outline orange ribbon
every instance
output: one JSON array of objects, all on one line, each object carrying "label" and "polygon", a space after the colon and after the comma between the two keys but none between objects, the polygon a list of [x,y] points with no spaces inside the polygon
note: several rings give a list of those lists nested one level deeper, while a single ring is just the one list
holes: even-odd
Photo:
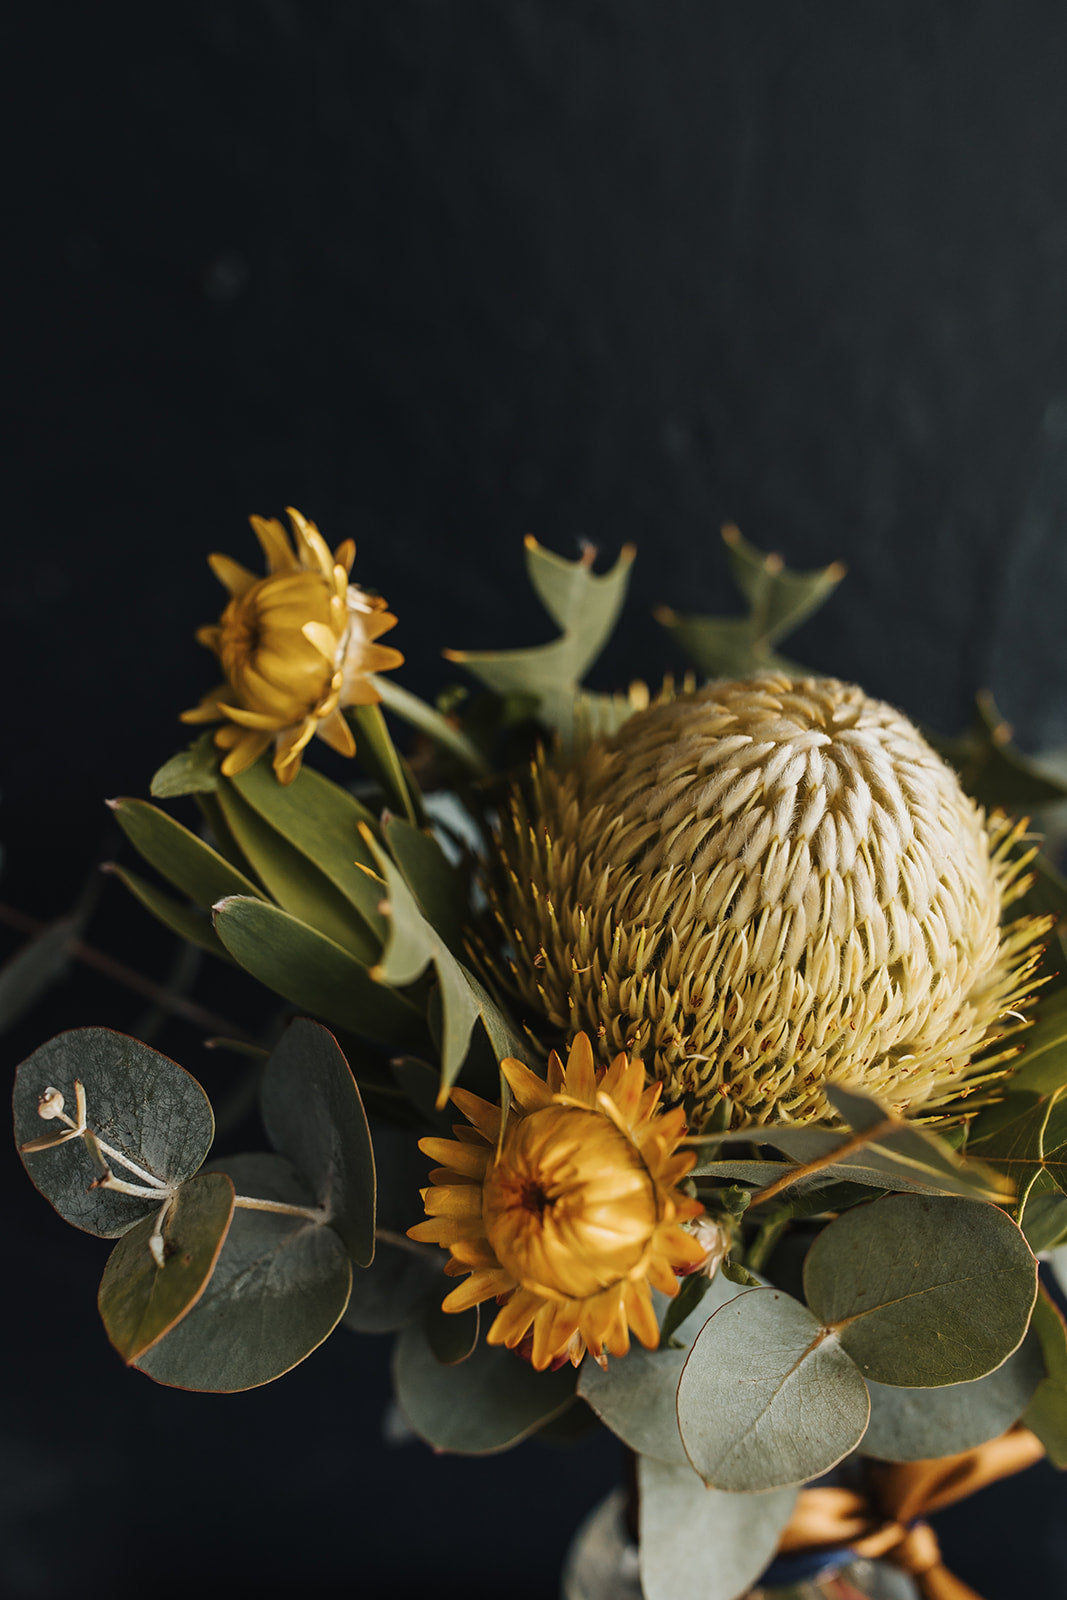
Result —
[{"label": "orange ribbon", "polygon": [[924,1600],[980,1600],[978,1594],[944,1567],[936,1535],[924,1517],[1030,1465],[1043,1457],[1045,1450],[1032,1432],[1018,1425],[1000,1438],[958,1455],[898,1464],[869,1463],[869,1495],[842,1488],[803,1489],[779,1545],[779,1553],[846,1545],[862,1558],[886,1557],[913,1577]]}]

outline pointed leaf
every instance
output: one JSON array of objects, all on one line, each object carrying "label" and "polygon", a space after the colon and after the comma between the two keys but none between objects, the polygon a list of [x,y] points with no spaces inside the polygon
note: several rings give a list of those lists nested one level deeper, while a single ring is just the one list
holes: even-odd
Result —
[{"label": "pointed leaf", "polygon": [[1042,1379],[1022,1419],[1023,1423],[1035,1433],[1045,1448],[1052,1464],[1061,1470],[1067,1467],[1067,1329],[1063,1316],[1043,1287],[1034,1309],[1033,1326],[1040,1343],[1046,1376]]},{"label": "pointed leaf", "polygon": [[208,793],[214,790],[219,780],[220,753],[215,746],[212,732],[208,731],[202,734],[185,749],[171,758],[156,772],[151,781],[150,792],[154,798],[175,798],[195,793]]},{"label": "pointed leaf", "polygon": [[861,1446],[862,1454],[889,1461],[914,1461],[967,1451],[1001,1435],[1021,1417],[1044,1374],[1039,1341],[1031,1331],[1017,1350],[996,1370],[972,1382],[914,1389],[868,1382],[871,1398],[871,1420]]},{"label": "pointed leaf", "polygon": [[977,696],[971,729],[961,737],[953,739],[933,738],[934,747],[957,769],[964,791],[987,809],[998,807],[1026,811],[1033,807],[1062,800],[1067,794],[1067,786],[1026,758],[1012,743],[1012,730],[1002,717],[990,692],[982,689]]},{"label": "pointed leaf", "polygon": [[[155,1381],[168,1386],[212,1392],[238,1392],[274,1380],[304,1359],[328,1336],[342,1316],[349,1295],[352,1271],[345,1247],[334,1229],[301,1218],[237,1208],[210,1281],[195,1305],[162,1340],[137,1359],[135,1365]],[[220,1163],[239,1193],[301,1205],[312,1204],[311,1198],[284,1158],[258,1155],[230,1158]]]},{"label": "pointed leaf", "polygon": [[537,1372],[513,1351],[480,1343],[467,1361],[449,1367],[438,1363],[420,1322],[411,1322],[399,1335],[393,1356],[393,1378],[397,1402],[413,1430],[435,1449],[470,1455],[494,1454],[511,1447],[564,1410],[574,1398],[575,1374],[569,1366],[556,1372]]},{"label": "pointed leaf", "polygon": [[931,1387],[976,1379],[998,1367],[1024,1339],[1037,1290],[1037,1265],[1017,1225],[999,1208],[951,1198],[891,1195],[845,1212],[820,1232],[809,1252],[804,1267],[805,1296],[812,1312],[823,1324],[837,1328],[841,1344],[868,1378],[882,1383],[910,1387]]},{"label": "pointed leaf", "polygon": [[693,1465],[708,1486],[741,1494],[791,1486],[823,1474],[857,1446],[866,1428],[869,1414],[868,1390],[855,1363],[842,1349],[839,1341],[805,1306],[776,1289],[746,1290],[714,1314],[697,1336],[684,1367],[678,1389],[678,1416],[682,1441]]},{"label": "pointed leaf", "polygon": [[[203,1173],[184,1183],[173,1198],[161,1227],[157,1214],[146,1218],[123,1236],[109,1257],[100,1286],[98,1305],[109,1339],[127,1363],[132,1363],[166,1335],[199,1299],[213,1271],[233,1216],[234,1189],[231,1180],[221,1173]],[[161,1265],[149,1242],[158,1230],[163,1258]]]},{"label": "pointed leaf", "polygon": [[141,855],[165,878],[200,906],[208,907],[227,895],[243,895],[262,898],[260,889],[202,840],[158,808],[137,799],[117,799],[109,803],[122,830]]},{"label": "pointed leaf", "polygon": [[340,1027],[399,1048],[418,1049],[426,1045],[427,1031],[418,1009],[404,997],[374,981],[363,964],[321,934],[267,902],[232,896],[215,907],[215,927],[223,944],[238,963],[272,990],[294,1005]]},{"label": "pointed leaf", "polygon": [[180,902],[139,875],[114,863],[106,863],[104,870],[118,879],[129,892],[167,928],[179,937],[229,963],[233,960],[217,936],[209,913],[197,907]]},{"label": "pointed leaf", "polygon": [[[113,1149],[133,1161],[165,1187],[178,1187],[194,1175],[210,1149],[214,1131],[212,1109],[199,1083],[173,1061],[135,1039],[102,1028],[88,1027],[63,1032],[40,1047],[17,1068],[13,1099],[16,1141],[19,1146],[68,1131],[62,1121],[43,1121],[37,1114],[39,1097],[52,1086],[64,1097],[66,1114],[75,1119],[76,1079],[85,1091],[87,1127]],[[158,1213],[160,1201],[94,1187],[104,1171],[84,1138],[72,1138],[57,1146],[22,1154],[31,1181],[69,1223],[100,1237],[115,1238],[125,1233],[143,1218]],[[117,1178],[140,1181],[112,1158],[108,1158]]]},{"label": "pointed leaf", "polygon": [[372,675],[370,680],[380,695],[383,705],[427,737],[461,765],[464,770],[475,777],[489,777],[490,769],[482,754],[455,722],[388,677]]},{"label": "pointed leaf", "polygon": [[1013,1073],[1011,1083],[1012,1091],[1048,1094],[1067,1085],[1067,989],[1060,989],[1039,1005],[1033,1025],[1021,1036],[1022,1053]]},{"label": "pointed leaf", "polygon": [[346,714],[355,734],[358,755],[364,767],[382,788],[387,804],[416,826],[424,822],[418,788],[411,774],[396,749],[379,704],[350,707]]},{"label": "pointed leaf", "polygon": [[462,951],[464,921],[469,897],[463,874],[448,860],[436,838],[399,818],[389,816],[383,824],[383,833],[387,847],[403,876],[425,918],[454,953]]},{"label": "pointed leaf", "polygon": [[640,1457],[638,1466],[641,1587],[644,1600],[674,1600],[699,1593],[700,1600],[735,1600],[747,1591],[771,1560],[796,1501],[796,1489],[778,1489],[763,1493],[733,1494],[706,1488],[689,1466],[672,1466]]},{"label": "pointed leaf", "polygon": [[85,919],[83,915],[77,914],[58,919],[48,925],[19,948],[0,969],[0,1032],[6,1031],[34,1006],[47,990],[65,974],[70,960],[70,946],[81,934]]},{"label": "pointed leaf", "polygon": [[345,1056],[330,1032],[315,1022],[300,1017],[291,1022],[267,1062],[260,1089],[264,1125],[273,1145],[293,1163],[317,1203],[330,1214],[330,1225],[341,1236],[355,1264],[366,1268],[374,1254],[375,1197],[375,1165],[369,1129],[359,1091]]}]

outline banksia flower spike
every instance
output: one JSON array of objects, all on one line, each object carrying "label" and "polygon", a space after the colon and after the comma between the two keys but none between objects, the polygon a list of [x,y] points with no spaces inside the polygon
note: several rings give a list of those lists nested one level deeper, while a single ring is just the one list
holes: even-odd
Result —
[{"label": "banksia flower spike", "polygon": [[221,772],[236,777],[274,744],[274,772],[282,783],[291,782],[299,770],[305,745],[317,734],[342,755],[355,755],[355,741],[341,708],[376,703],[381,697],[368,676],[403,664],[402,654],[375,641],[397,623],[383,601],[348,582],[356,546],[347,539],[332,554],[314,524],[289,507],[293,543],[280,522],[253,516],[250,520],[268,563],[268,576],[259,578],[226,555],[211,555],[210,566],[231,596],[217,624],[200,628],[197,638],[218,656],[227,680],[181,718],[188,723],[222,722],[213,739],[225,753]]},{"label": "banksia flower spike", "polygon": [[822,1089],[830,1080],[870,1094],[895,1111],[935,1113],[1003,1071],[1014,1049],[987,1052],[1030,995],[1049,919],[1029,918],[1002,926],[1002,911],[1026,888],[1023,826],[985,815],[963,792],[955,775],[901,713],[842,682],[774,674],[710,687],[658,703],[630,718],[614,737],[591,740],[569,760],[541,755],[500,826],[490,892],[510,959],[509,974],[535,1030],[592,1032],[605,1050],[641,1053],[667,1104],[684,1106],[694,1132],[715,1116],[715,1127],[811,1120],[830,1114]]},{"label": "banksia flower spike", "polygon": [[686,1131],[683,1112],[661,1110],[659,1084],[646,1088],[643,1064],[621,1053],[607,1068],[596,1069],[589,1039],[581,1033],[570,1049],[566,1068],[553,1051],[546,1081],[512,1058],[500,1064],[514,1098],[507,1114],[467,1091],[453,1088],[451,1099],[472,1125],[457,1127],[457,1140],[423,1138],[419,1149],[444,1165],[431,1173],[431,1187],[422,1191],[429,1219],[408,1230],[414,1240],[446,1246],[452,1254],[446,1273],[470,1276],[444,1299],[444,1310],[458,1312],[495,1298],[501,1305],[487,1335],[488,1343],[529,1349],[533,1367],[542,1370],[566,1358],[578,1365],[587,1349],[603,1365],[606,1351],[619,1357],[629,1350],[631,1329],[644,1346],[655,1349],[660,1335],[649,1288],[674,1296],[679,1272],[692,1271],[706,1260],[708,1250],[681,1224],[702,1214],[703,1206],[676,1187],[697,1161],[694,1152],[676,1150]]}]

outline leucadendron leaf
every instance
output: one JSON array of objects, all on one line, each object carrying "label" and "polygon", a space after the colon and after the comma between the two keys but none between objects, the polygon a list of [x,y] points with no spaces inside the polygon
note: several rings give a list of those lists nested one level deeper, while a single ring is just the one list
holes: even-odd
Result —
[{"label": "leucadendron leaf", "polygon": [[400,1332],[393,1355],[393,1378],[397,1403],[413,1430],[435,1449],[461,1454],[486,1455],[501,1452],[537,1430],[573,1402],[576,1376],[569,1365],[556,1372],[537,1372],[509,1350],[479,1342],[469,1358],[454,1366],[438,1362],[421,1322],[413,1320]]},{"label": "leucadendron leaf", "polygon": [[857,1446],[866,1428],[870,1404],[866,1384],[854,1361],[843,1351],[839,1340],[808,1308],[776,1288],[745,1290],[714,1314],[695,1339],[679,1381],[677,1407],[681,1437],[690,1462],[709,1487],[741,1494],[796,1485],[826,1472]]},{"label": "leucadendron leaf", "polygon": [[97,1303],[110,1341],[127,1363],[132,1363],[166,1335],[197,1302],[212,1274],[234,1213],[234,1189],[231,1180],[222,1173],[203,1173],[187,1181],[166,1204],[162,1215],[145,1218],[121,1238],[107,1261],[100,1287]]},{"label": "leucadendron leaf", "polygon": [[263,898],[260,888],[210,846],[159,808],[139,799],[119,798],[108,802],[121,829],[143,858],[173,885],[202,907],[208,907],[229,894]]},{"label": "leucadendron leaf", "polygon": [[[238,1203],[213,1273],[194,1307],[162,1338],[133,1363],[155,1381],[173,1387],[212,1392],[237,1392],[270,1382],[301,1362],[328,1336],[342,1316],[350,1293],[352,1269],[344,1244],[333,1228],[302,1217],[242,1208]],[[228,1158],[217,1164],[232,1181],[238,1195],[309,1207],[314,1200],[289,1163],[280,1156],[254,1155]]]},{"label": "leucadendron leaf", "polygon": [[[97,1026],[65,1031],[38,1048],[17,1070],[13,1098],[15,1138],[31,1181],[69,1223],[100,1237],[117,1238],[147,1216],[157,1214],[163,1197],[130,1195],[99,1186],[109,1168],[118,1179],[165,1191],[180,1186],[196,1173],[210,1149],[215,1128],[211,1106],[199,1083],[178,1064],[135,1039]],[[63,1114],[77,1123],[78,1082],[84,1095],[87,1137],[62,1137],[72,1131],[62,1119],[43,1120],[37,1112],[41,1095],[51,1087],[63,1097]],[[119,1158],[133,1163],[132,1171]]]},{"label": "leucadendron leaf", "polygon": [[890,1195],[843,1213],[820,1232],[804,1261],[804,1289],[809,1308],[820,1323],[831,1328],[867,1378],[885,1384],[922,1388],[970,1381],[994,1370],[1019,1346],[1026,1332],[1037,1291],[1037,1264],[1018,1226],[998,1207],[945,1197]]},{"label": "leucadendron leaf", "polygon": [[680,1596],[699,1594],[701,1600],[734,1600],[746,1592],[771,1560],[797,1498],[793,1488],[735,1495],[706,1487],[689,1465],[671,1465],[642,1456],[638,1461],[640,1574],[644,1600],[679,1600]]},{"label": "leucadendron leaf", "polygon": [[261,1088],[262,1115],[269,1138],[276,1149],[293,1163],[319,1206],[329,1214],[330,1224],[343,1240],[356,1266],[368,1267],[374,1253],[375,1207],[375,1168],[369,1128],[359,1091],[345,1056],[328,1030],[307,1018],[292,1020],[265,1066]]},{"label": "leucadendron leaf", "polygon": [[914,1389],[868,1382],[872,1409],[869,1426],[860,1447],[864,1455],[891,1461],[911,1461],[964,1452],[1001,1435],[1020,1418],[1044,1375],[1040,1343],[1032,1329],[1019,1347],[997,1370],[971,1382]]}]

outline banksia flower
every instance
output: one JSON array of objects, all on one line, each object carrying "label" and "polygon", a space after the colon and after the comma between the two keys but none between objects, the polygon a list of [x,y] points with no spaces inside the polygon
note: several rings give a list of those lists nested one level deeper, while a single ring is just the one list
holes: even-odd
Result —
[{"label": "banksia flower", "polygon": [[486,1336],[490,1344],[529,1348],[532,1364],[540,1371],[567,1357],[577,1366],[587,1349],[604,1365],[604,1350],[619,1357],[629,1351],[630,1329],[648,1349],[658,1345],[659,1332],[649,1287],[673,1296],[677,1290],[676,1272],[693,1271],[709,1253],[682,1224],[702,1213],[702,1205],[675,1188],[696,1162],[695,1153],[675,1149],[686,1133],[684,1112],[660,1109],[661,1085],[646,1088],[643,1064],[623,1054],[598,1072],[587,1035],[577,1035],[564,1068],[555,1052],[549,1057],[547,1082],[513,1058],[500,1064],[514,1098],[507,1114],[467,1091],[453,1088],[452,1100],[473,1126],[456,1128],[458,1139],[425,1138],[419,1149],[444,1165],[431,1173],[431,1187],[422,1191],[429,1220],[408,1230],[411,1238],[450,1249],[449,1275],[471,1275],[443,1300],[445,1311],[459,1312],[494,1298],[502,1304]]},{"label": "banksia flower", "polygon": [[956,777],[901,713],[836,680],[771,676],[722,683],[654,705],[629,719],[614,737],[592,740],[569,760],[541,756],[501,824],[491,894],[529,1026],[569,1035],[588,1028],[607,1051],[641,1052],[667,1103],[685,1107],[692,1128],[729,1126],[810,1120],[830,1114],[822,1089],[829,1080],[870,1094],[897,1112],[934,1112],[1005,1070],[1013,1049],[985,1056],[1010,1011],[1026,1002],[1050,919],[1029,918],[1002,927],[1001,911],[1025,889],[1022,826],[986,816],[964,795]]},{"label": "banksia flower", "polygon": [[260,579],[226,555],[211,555],[210,566],[231,596],[218,623],[198,630],[197,638],[218,656],[227,680],[181,718],[188,723],[222,722],[213,739],[226,753],[220,770],[229,777],[244,771],[273,743],[275,772],[281,783],[289,783],[298,773],[304,748],[316,733],[343,756],[355,755],[355,740],[342,714],[343,706],[373,704],[381,698],[368,675],[403,664],[400,652],[374,642],[397,623],[383,601],[348,582],[356,546],[345,540],[332,555],[314,524],[289,507],[293,545],[280,522],[253,516],[250,520],[268,563],[268,576]]}]

